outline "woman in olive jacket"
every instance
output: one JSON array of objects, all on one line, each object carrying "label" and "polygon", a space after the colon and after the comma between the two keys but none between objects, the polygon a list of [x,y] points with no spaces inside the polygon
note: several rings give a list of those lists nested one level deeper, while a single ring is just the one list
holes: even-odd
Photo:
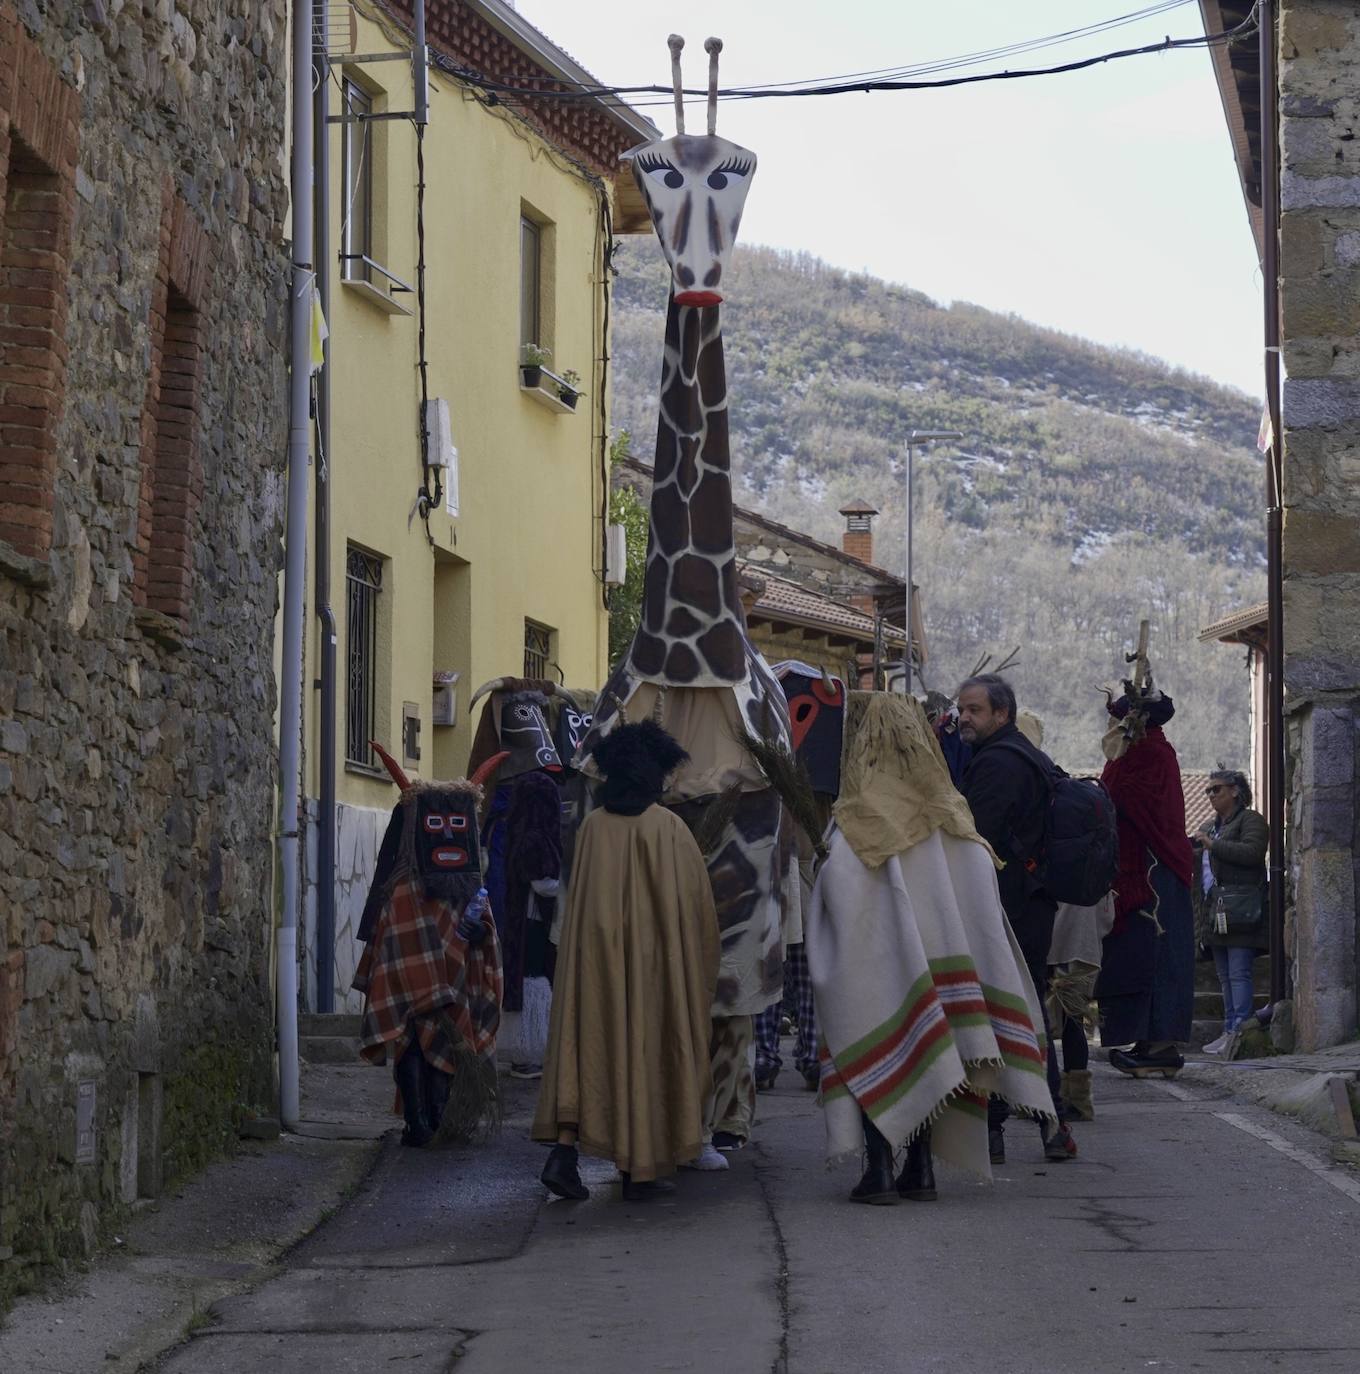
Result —
[{"label": "woman in olive jacket", "polygon": [[[1207,793],[1216,815],[1195,839],[1200,870],[1196,882],[1200,897],[1200,939],[1212,951],[1222,991],[1225,1014],[1224,1034],[1204,1047],[1207,1053],[1222,1053],[1230,1034],[1251,1015],[1253,1000],[1252,962],[1264,943],[1266,900],[1266,857],[1270,832],[1263,815],[1251,809],[1252,793],[1245,775],[1232,769],[1212,772]],[[1232,889],[1250,903],[1249,892],[1259,893],[1257,924],[1225,933],[1215,929],[1214,914],[1218,892]]]}]

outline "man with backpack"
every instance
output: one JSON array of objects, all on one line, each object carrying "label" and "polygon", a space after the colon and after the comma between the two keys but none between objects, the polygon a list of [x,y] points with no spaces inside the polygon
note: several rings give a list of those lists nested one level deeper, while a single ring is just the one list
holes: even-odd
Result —
[{"label": "man with backpack", "polygon": [[[1062,775],[1048,756],[1028,741],[1016,726],[1017,704],[1013,688],[996,673],[967,678],[958,691],[959,736],[974,752],[960,784],[979,832],[1006,866],[997,874],[1001,900],[1042,1004],[1047,992],[1047,962],[1057,905],[1038,874],[1053,797],[1053,779]],[[1078,1151],[1069,1126],[1062,1124],[1051,1130],[1041,1122],[1045,1158],[1057,1163],[1074,1157]],[[993,1164],[1005,1162],[1004,1123],[1008,1115],[1005,1104],[994,1098],[989,1104],[989,1146]],[[1062,1117],[1059,1065],[1050,1034],[1048,1049],[1048,1077],[1056,1118]]]}]

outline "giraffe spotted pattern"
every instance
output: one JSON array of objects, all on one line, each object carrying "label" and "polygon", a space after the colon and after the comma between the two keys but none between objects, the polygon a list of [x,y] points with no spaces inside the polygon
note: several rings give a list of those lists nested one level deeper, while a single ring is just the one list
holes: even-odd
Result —
[{"label": "giraffe spotted pattern", "polygon": [[733,526],[726,385],[719,307],[683,307],[672,300],[668,309],[642,619],[630,653],[630,665],[636,676],[671,686],[716,686],[736,684],[747,676],[747,642],[737,586]]}]

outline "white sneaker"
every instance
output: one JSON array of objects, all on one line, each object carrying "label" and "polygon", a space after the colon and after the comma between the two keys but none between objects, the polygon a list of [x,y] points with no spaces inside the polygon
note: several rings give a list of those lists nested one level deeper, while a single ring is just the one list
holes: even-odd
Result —
[{"label": "white sneaker", "polygon": [[682,1165],[681,1167],[701,1171],[720,1171],[729,1169],[730,1165],[727,1157],[716,1149],[711,1142],[706,1142],[697,1158]]},{"label": "white sneaker", "polygon": [[1222,1054],[1227,1047],[1229,1039],[1229,1035],[1225,1032],[1214,1040],[1204,1045],[1203,1052],[1207,1054]]}]

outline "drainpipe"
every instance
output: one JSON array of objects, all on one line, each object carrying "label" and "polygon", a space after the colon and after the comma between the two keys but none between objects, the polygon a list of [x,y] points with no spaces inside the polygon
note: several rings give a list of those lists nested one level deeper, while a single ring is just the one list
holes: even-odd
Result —
[{"label": "drainpipe", "polygon": [[1280,316],[1278,245],[1280,213],[1278,155],[1278,86],[1276,66],[1276,0],[1260,0],[1258,18],[1262,177],[1265,376],[1271,441],[1267,456],[1267,561],[1268,591],[1267,651],[1267,805],[1270,834],[1269,945],[1272,1005],[1287,996],[1284,936],[1285,888],[1285,766],[1282,529],[1283,511]]},{"label": "drainpipe", "polygon": [[[325,362],[316,379],[316,419],[319,452],[315,480],[314,527],[314,603],[319,625],[319,703],[316,945],[316,1011],[326,1014],[334,1011],[336,792],[336,622],[331,600],[331,521],[330,372],[332,344],[329,338],[324,345]],[[318,286],[323,314],[330,322],[330,253],[329,65],[324,48],[326,0],[313,0],[317,24],[316,65],[317,79],[314,103],[315,167],[314,204],[314,236]]]},{"label": "drainpipe", "polygon": [[281,1119],[286,1129],[295,1129],[299,1119],[297,992],[297,941],[299,906],[299,820],[301,716],[309,448],[310,332],[313,239],[312,194],[313,163],[311,6],[300,1],[292,6],[292,129],[291,174],[292,245],[289,411],[279,758],[279,855],[282,884],[282,902],[276,952],[277,995],[276,999]]}]

